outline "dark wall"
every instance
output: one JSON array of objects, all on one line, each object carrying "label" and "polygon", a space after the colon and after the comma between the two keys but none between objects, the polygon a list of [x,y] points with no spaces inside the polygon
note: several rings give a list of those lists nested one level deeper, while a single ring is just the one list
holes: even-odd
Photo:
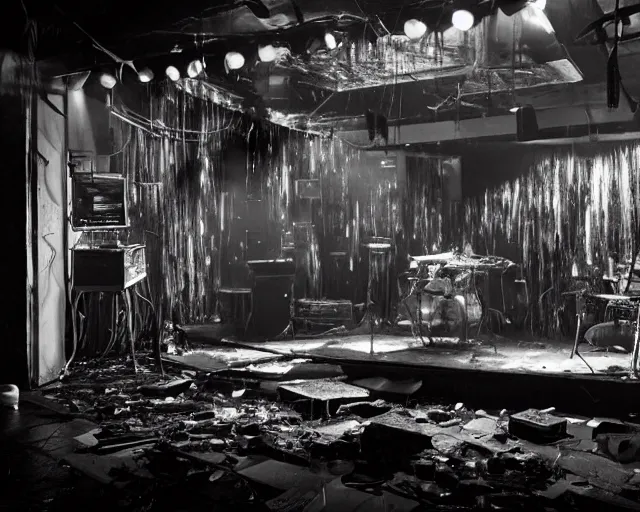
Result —
[{"label": "dark wall", "polygon": [[0,321],[2,326],[3,338],[3,354],[0,361],[3,382],[12,383],[22,386],[29,386],[27,350],[27,256],[26,247],[27,239],[25,213],[28,214],[26,199],[27,176],[25,112],[23,102],[18,98],[10,96],[0,96],[0,147],[3,160],[5,197],[0,206],[4,220],[3,249],[4,284],[6,298]]}]

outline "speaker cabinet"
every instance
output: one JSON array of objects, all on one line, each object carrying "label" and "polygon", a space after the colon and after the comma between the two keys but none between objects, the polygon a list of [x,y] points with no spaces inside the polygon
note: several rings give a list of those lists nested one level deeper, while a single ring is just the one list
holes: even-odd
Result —
[{"label": "speaker cabinet", "polygon": [[253,292],[253,311],[250,329],[255,336],[268,339],[277,336],[288,326],[290,318],[292,276],[271,276],[256,279]]},{"label": "speaker cabinet", "polygon": [[535,140],[539,137],[537,121],[535,110],[532,106],[529,105],[519,108],[516,113],[517,129],[517,141],[528,141]]}]

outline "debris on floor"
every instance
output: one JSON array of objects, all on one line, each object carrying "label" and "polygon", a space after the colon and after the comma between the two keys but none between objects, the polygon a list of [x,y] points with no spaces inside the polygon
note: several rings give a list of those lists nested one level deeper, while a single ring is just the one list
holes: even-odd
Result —
[{"label": "debris on floor", "polygon": [[[282,358],[265,362],[250,361],[243,367],[206,371],[178,365],[169,366],[165,379],[149,371],[135,372],[121,360],[78,362],[70,380],[47,388],[45,397],[67,407],[70,417],[91,420],[91,428],[74,438],[78,449],[65,457],[66,464],[98,481],[115,486],[123,493],[123,509],[153,511],[202,509],[208,506],[221,510],[246,509],[297,512],[375,510],[423,510],[462,511],[483,508],[499,510],[581,510],[587,507],[640,511],[640,426],[618,420],[572,418],[552,409],[519,411],[486,411],[459,404],[425,403],[408,399],[423,383],[374,377],[348,382],[340,375],[329,377],[323,368],[317,379],[282,380],[305,361]],[[262,380],[275,382],[268,393],[261,384]]]}]

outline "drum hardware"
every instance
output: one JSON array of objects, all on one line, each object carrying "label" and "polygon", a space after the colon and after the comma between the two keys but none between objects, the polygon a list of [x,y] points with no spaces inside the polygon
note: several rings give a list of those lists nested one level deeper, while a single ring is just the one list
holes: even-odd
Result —
[{"label": "drum hardware", "polygon": [[570,359],[576,355],[581,358],[593,373],[593,370],[584,359],[578,351],[578,347],[580,340],[580,332],[589,299],[606,301],[605,312],[605,320],[609,311],[614,308],[628,312],[633,308],[636,318],[634,331],[634,341],[630,364],[630,372],[632,378],[639,378],[638,360],[640,353],[640,302],[640,296],[628,296],[609,294],[590,294],[585,290],[563,292],[562,296],[573,296],[576,300],[577,322],[576,333]]},{"label": "drum hardware", "polygon": [[[424,339],[422,331],[423,322],[422,319],[422,289],[417,285],[421,280],[417,277],[408,277],[408,281],[415,281],[411,288],[416,287],[402,301],[408,314],[412,329],[412,333],[415,338],[416,326],[413,317],[411,313],[411,309],[407,303],[407,299],[412,293],[416,293],[417,303],[417,331],[421,342],[426,348],[427,344]],[[433,344],[433,340],[431,337],[430,329],[427,335],[430,344]]]}]

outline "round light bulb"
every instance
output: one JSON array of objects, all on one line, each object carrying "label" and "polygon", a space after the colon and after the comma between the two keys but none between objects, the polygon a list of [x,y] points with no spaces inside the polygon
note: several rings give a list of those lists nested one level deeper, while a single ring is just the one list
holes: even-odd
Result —
[{"label": "round light bulb", "polygon": [[243,67],[245,63],[245,59],[244,59],[243,55],[238,52],[228,52],[225,57],[225,59],[227,66],[230,70],[237,70]]},{"label": "round light bulb", "polygon": [[168,66],[165,71],[166,76],[171,80],[175,82],[176,81],[180,79],[180,73],[178,69],[176,67],[172,66]]},{"label": "round light bulb", "polygon": [[138,74],[140,82],[145,83],[147,83],[154,79],[154,74],[152,70],[148,68],[146,68],[142,70]]},{"label": "round light bulb", "polygon": [[412,40],[416,40],[422,38],[425,34],[427,30],[427,26],[422,22],[418,20],[414,19],[410,19],[405,22],[404,27],[404,31],[407,36]]},{"label": "round light bulb", "polygon": [[203,62],[200,60],[194,60],[188,65],[187,70],[187,75],[191,78],[193,79],[197,77],[203,72],[204,68]]},{"label": "round light bulb", "polygon": [[534,0],[532,3],[533,6],[541,10],[544,10],[546,7],[546,0]]},{"label": "round light bulb", "polygon": [[472,28],[475,20],[473,14],[466,10],[458,10],[453,13],[452,18],[452,23],[454,27],[462,31],[467,31]]},{"label": "round light bulb", "polygon": [[275,60],[276,56],[276,52],[275,48],[271,45],[267,45],[265,46],[259,46],[258,51],[258,56],[262,62],[271,62]]},{"label": "round light bulb", "polygon": [[336,48],[337,47],[337,43],[334,35],[329,32],[325,34],[324,39],[326,45],[328,49],[332,50]]},{"label": "round light bulb", "polygon": [[104,73],[100,75],[99,81],[102,86],[107,89],[111,89],[115,86],[117,82],[115,77],[113,75],[106,73]]}]

